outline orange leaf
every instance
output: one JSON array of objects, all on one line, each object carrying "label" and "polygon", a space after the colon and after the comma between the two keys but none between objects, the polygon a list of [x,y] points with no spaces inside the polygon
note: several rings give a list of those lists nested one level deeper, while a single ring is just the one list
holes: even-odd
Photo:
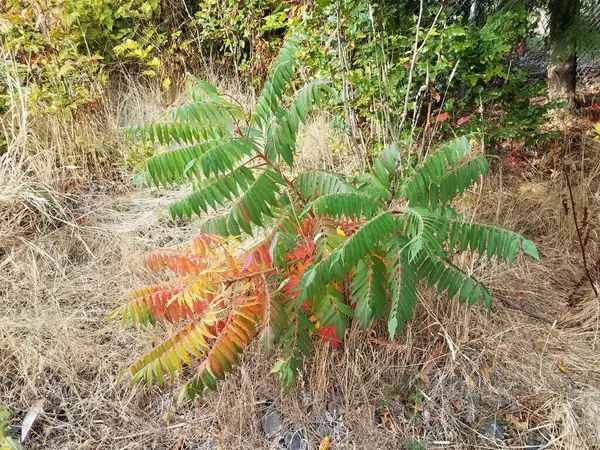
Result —
[{"label": "orange leaf", "polygon": [[522,421],[518,418],[512,414],[508,413],[506,416],[507,421],[515,428],[519,430],[528,430],[529,427],[527,421]]}]

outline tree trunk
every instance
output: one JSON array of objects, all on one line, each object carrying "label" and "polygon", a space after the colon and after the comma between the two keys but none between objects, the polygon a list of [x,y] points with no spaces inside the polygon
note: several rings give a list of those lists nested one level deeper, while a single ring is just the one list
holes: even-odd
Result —
[{"label": "tree trunk", "polygon": [[550,31],[549,35],[550,45],[550,57],[548,65],[548,89],[551,97],[566,100],[570,106],[574,105],[575,98],[577,70],[576,61],[576,42],[575,35],[577,31],[575,27],[580,7],[580,0],[550,0],[549,6],[550,18]]}]

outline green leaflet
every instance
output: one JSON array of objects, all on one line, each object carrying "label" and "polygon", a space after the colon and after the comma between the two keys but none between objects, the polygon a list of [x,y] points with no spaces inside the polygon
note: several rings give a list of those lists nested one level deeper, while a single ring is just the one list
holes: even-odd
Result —
[{"label": "green leaflet", "polygon": [[454,249],[457,245],[461,251],[469,250],[472,253],[478,252],[480,256],[484,256],[489,260],[495,256],[500,259],[510,262],[514,261],[520,245],[523,245],[523,250],[531,256],[535,258],[537,254],[537,250],[531,241],[527,240],[521,235],[511,230],[495,225],[491,225],[474,222],[467,222],[456,219],[450,219],[450,230],[448,242],[449,248]]},{"label": "green leaflet", "polygon": [[351,283],[351,302],[355,309],[355,316],[360,322],[362,326],[366,329],[373,318],[381,319],[384,316],[387,302],[387,291],[386,268],[382,259],[375,255],[360,260],[355,269],[355,273]]},{"label": "green leaflet", "polygon": [[317,171],[309,171],[301,173],[295,180],[295,188],[304,200],[316,199],[320,196],[336,193],[341,193],[354,192],[355,188],[344,180],[343,176],[322,170]]},{"label": "green leaflet", "polygon": [[308,112],[314,105],[318,105],[320,100],[321,94],[328,86],[329,82],[325,80],[318,80],[304,86],[298,93],[294,101],[287,110],[278,117],[274,133],[270,141],[272,148],[267,148],[267,155],[273,152],[279,156],[291,167],[293,163],[294,154],[296,149],[296,141],[299,124],[305,122]]},{"label": "green leaflet", "polygon": [[204,231],[218,234],[224,236],[238,236],[243,231],[249,235],[253,235],[251,224],[261,227],[265,226],[265,216],[270,217],[274,217],[274,208],[279,207],[279,200],[278,196],[280,187],[284,184],[282,179],[271,169],[267,169],[260,173],[243,193],[237,199],[232,206],[229,212],[224,216],[212,220],[205,224]]},{"label": "green leaflet", "polygon": [[312,208],[315,213],[320,216],[325,216],[339,218],[344,217],[353,219],[357,219],[363,216],[369,220],[377,211],[381,209],[381,204],[376,200],[366,195],[353,192],[344,192],[342,193],[333,193],[319,196],[316,200],[312,202]]},{"label": "green leaflet", "polygon": [[390,310],[388,320],[388,331],[392,340],[394,339],[397,332],[401,331],[412,317],[417,298],[416,277],[417,268],[410,258],[407,251],[407,240],[401,237],[392,241],[386,259],[388,263],[388,277],[390,286],[391,300]]},{"label": "green leaflet", "polygon": [[484,156],[472,156],[470,147],[467,139],[463,137],[450,142],[441,149],[428,156],[418,170],[405,182],[402,193],[410,202],[411,206],[417,206],[434,210],[439,206],[443,207],[458,194],[462,194],[466,188],[476,181],[480,174],[485,175],[489,169],[488,163]]},{"label": "green leaflet", "polygon": [[491,309],[492,299],[490,292],[484,285],[455,266],[447,259],[433,259],[426,256],[418,266],[417,271],[418,279],[426,279],[428,288],[436,285],[438,293],[446,291],[449,298],[452,298],[459,294],[460,303],[467,302],[471,307],[479,298],[487,309]]},{"label": "green leaflet", "polygon": [[277,112],[285,90],[289,86],[297,61],[295,56],[300,38],[296,37],[290,37],[284,44],[271,70],[271,73],[265,82],[263,89],[257,103],[253,117],[254,123],[261,128],[265,127],[270,123],[272,115]]},{"label": "green leaflet", "polygon": [[175,202],[169,208],[172,218],[181,218],[190,217],[195,214],[200,217],[209,211],[209,207],[216,211],[219,207],[224,206],[239,197],[251,184],[255,178],[252,170],[244,166],[240,166],[221,178],[211,179],[194,187],[194,191],[182,200]]},{"label": "green leaflet", "polygon": [[392,216],[384,211],[362,225],[352,236],[347,239],[332,252],[330,256],[322,260],[306,271],[302,277],[301,288],[297,303],[301,306],[306,299],[319,299],[324,296],[327,284],[332,281],[339,280],[346,274],[366,255],[371,253],[382,241],[386,241],[395,230],[397,225]]},{"label": "green leaflet", "polygon": [[148,159],[147,168],[150,178],[155,186],[165,186],[210,176],[212,175],[225,174],[234,169],[235,165],[245,157],[253,153],[256,147],[255,142],[248,138],[238,138],[219,139],[203,142],[195,145],[166,152]]},{"label": "green leaflet", "polygon": [[540,258],[537,249],[535,245],[531,240],[525,239],[524,239],[522,243],[522,248],[525,253],[533,257],[534,259],[539,260]]},{"label": "green leaflet", "polygon": [[334,284],[328,284],[325,291],[326,293],[324,297],[314,300],[313,305],[317,318],[323,328],[329,327],[330,325],[334,325],[337,336],[343,337],[345,331],[349,326],[349,319],[354,316],[354,312],[349,306],[345,304],[344,293]]}]

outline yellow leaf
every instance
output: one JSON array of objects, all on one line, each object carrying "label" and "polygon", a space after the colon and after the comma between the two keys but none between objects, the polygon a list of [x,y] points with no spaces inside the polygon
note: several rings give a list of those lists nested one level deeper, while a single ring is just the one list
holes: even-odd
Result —
[{"label": "yellow leaf", "polygon": [[557,363],[558,367],[563,373],[567,374],[568,372],[562,361],[559,360]]},{"label": "yellow leaf", "polygon": [[330,450],[331,446],[330,445],[330,440],[329,436],[326,436],[321,439],[318,450]]},{"label": "yellow leaf", "polygon": [[345,237],[345,232],[339,227],[337,227],[336,230],[337,234],[341,236]]},{"label": "yellow leaf", "polygon": [[506,416],[507,421],[515,428],[519,430],[528,430],[528,425],[527,421],[522,421],[518,418],[512,414],[508,413]]},{"label": "yellow leaf", "polygon": [[486,367],[485,366],[481,366],[480,369],[480,373],[482,380],[488,384],[491,384],[491,381],[489,373]]},{"label": "yellow leaf", "polygon": [[313,315],[308,319],[315,324],[315,327],[317,330],[321,328],[321,325],[319,321],[318,320],[316,315]]},{"label": "yellow leaf", "polygon": [[476,389],[476,385],[475,382],[471,376],[467,375],[465,375],[465,381],[467,386],[469,390],[474,390]]}]

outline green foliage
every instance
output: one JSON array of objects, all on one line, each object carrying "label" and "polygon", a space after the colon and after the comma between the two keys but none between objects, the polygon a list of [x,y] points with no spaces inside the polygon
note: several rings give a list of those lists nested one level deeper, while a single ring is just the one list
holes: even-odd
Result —
[{"label": "green foliage", "polygon": [[14,441],[9,435],[10,425],[10,413],[0,405],[0,450],[18,450],[22,447]]},{"label": "green foliage", "polygon": [[11,83],[6,83],[5,92],[0,94],[0,100],[7,108],[11,97],[23,91],[27,96],[32,112],[39,114],[67,115],[84,105],[93,109],[111,70],[117,61],[129,71],[133,70],[148,76],[156,76],[161,63],[159,55],[164,59],[176,49],[181,52],[185,51],[186,43],[175,22],[181,19],[175,9],[163,10],[163,0],[131,0],[125,3],[117,0],[72,0],[67,2],[52,0],[41,3],[18,0],[8,0],[4,9],[0,14],[0,27],[2,31],[2,48],[6,56],[5,69],[11,73]]},{"label": "green foliage", "polygon": [[[509,229],[463,219],[450,207],[451,201],[489,171],[485,156],[476,152],[466,138],[456,138],[426,156],[422,163],[401,173],[397,167],[406,164],[399,145],[391,145],[379,153],[370,170],[350,180],[339,174],[322,171],[301,172],[295,179],[288,178],[289,168],[294,166],[298,125],[306,119],[311,108],[333,93],[325,81],[310,83],[288,97],[300,41],[294,37],[284,44],[253,112],[248,115],[219,96],[215,88],[205,83],[191,82],[191,103],[173,110],[169,121],[131,128],[129,134],[167,147],[164,152],[147,160],[148,178],[155,185],[191,185],[191,194],[171,207],[173,217],[206,216],[210,207],[222,215],[208,220],[204,228],[232,239],[254,234],[260,237],[259,256],[251,251],[238,257],[244,262],[242,290],[253,291],[260,304],[247,304],[252,311],[261,310],[261,317],[245,315],[243,343],[247,343],[251,334],[261,334],[265,345],[279,344],[282,356],[273,369],[285,385],[290,386],[305,356],[309,355],[314,333],[337,346],[354,318],[366,329],[375,320],[386,320],[391,340],[395,338],[410,321],[418,301],[418,288],[433,288],[470,306],[479,302],[491,309],[493,297],[485,285],[455,263],[454,254],[466,251],[482,259],[514,262],[520,249],[537,260],[535,244]],[[208,376],[205,362],[187,393],[194,394],[215,384],[245,345],[241,345],[225,359],[216,361]],[[179,258],[164,254],[175,273],[188,272],[199,274],[199,283],[211,283],[210,292],[219,292],[219,277],[204,280],[193,259],[183,267]],[[193,315],[193,294],[182,294],[180,284],[173,284],[190,309],[177,315]],[[235,282],[231,274],[220,280],[225,292]],[[154,299],[147,311],[137,306],[145,322],[149,311],[157,307]],[[144,363],[146,378],[155,358],[151,355]],[[195,345],[203,345],[211,337],[206,333]],[[163,297],[160,304],[176,305],[173,300]],[[163,293],[165,288],[159,284],[151,289]],[[176,337],[171,345],[181,345]],[[201,351],[192,345],[190,352]],[[202,237],[214,241],[217,237]]]},{"label": "green foliage", "polygon": [[[344,71],[349,87],[349,97],[346,101],[356,112],[360,125],[384,129],[389,136],[412,138],[411,132],[427,131],[438,114],[448,112],[453,119],[468,115],[472,119],[465,128],[465,134],[476,131],[487,137],[493,146],[510,138],[527,139],[528,144],[553,137],[538,130],[553,104],[530,101],[544,89],[544,84],[528,82],[524,72],[509,62],[521,54],[534,21],[534,15],[524,2],[510,2],[501,9],[486,2],[475,14],[462,2],[426,3],[420,23],[418,45],[419,52],[409,85],[419,5],[414,2],[383,2],[375,4],[358,0],[341,0],[337,9],[336,2],[317,2],[293,20],[291,26],[295,31],[310,36],[308,44],[300,54],[302,65],[315,72],[316,76],[331,79],[339,92],[342,88],[342,75]],[[337,116],[337,128],[349,133],[350,127],[343,123],[345,112],[343,99],[339,96],[334,99],[332,110]],[[406,98],[408,116],[404,122],[405,129],[398,130],[404,111]],[[442,127],[442,132],[450,130],[452,120]],[[474,114],[474,110],[483,106],[485,114]],[[315,29],[324,30],[320,33],[310,33]]]},{"label": "green foliage", "polygon": [[248,76],[256,86],[262,83],[269,67],[270,62],[287,30],[289,23],[288,17],[293,16],[299,8],[292,2],[284,2],[272,0],[253,0],[242,2],[231,0],[220,1],[212,0],[200,0],[195,7],[193,29],[203,47],[207,48],[211,53],[215,50],[222,56],[225,64],[233,65],[240,74]]}]

